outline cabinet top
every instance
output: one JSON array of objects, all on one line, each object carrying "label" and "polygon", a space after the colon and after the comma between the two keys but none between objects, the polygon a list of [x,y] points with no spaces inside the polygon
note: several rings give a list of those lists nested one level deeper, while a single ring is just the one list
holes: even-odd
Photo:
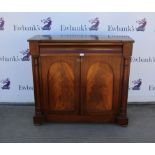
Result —
[{"label": "cabinet top", "polygon": [[134,42],[134,40],[128,36],[111,35],[105,35],[107,36],[101,35],[35,35],[35,36],[27,40],[30,42],[32,41],[41,42]]}]

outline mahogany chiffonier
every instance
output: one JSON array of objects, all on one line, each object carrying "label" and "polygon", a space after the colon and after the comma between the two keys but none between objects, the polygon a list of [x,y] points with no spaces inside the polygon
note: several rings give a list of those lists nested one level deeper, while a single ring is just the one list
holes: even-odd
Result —
[{"label": "mahogany chiffonier", "polygon": [[34,84],[35,106],[34,124],[38,125],[47,122],[80,122],[117,123],[125,127],[128,123],[127,112],[128,85],[130,66],[130,60],[132,53],[132,48],[134,40],[127,36],[97,36],[93,35],[87,36],[81,36],[77,35],[71,36],[62,36],[39,35],[29,39],[30,53],[32,57],[32,63]]}]

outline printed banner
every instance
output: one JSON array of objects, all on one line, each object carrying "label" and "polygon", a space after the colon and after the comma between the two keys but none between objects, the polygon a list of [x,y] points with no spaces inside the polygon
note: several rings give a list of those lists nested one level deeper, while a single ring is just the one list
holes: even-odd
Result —
[{"label": "printed banner", "polygon": [[129,85],[129,91],[128,102],[136,102],[155,101],[155,55],[154,57],[155,49],[155,13],[120,13],[0,13],[0,103],[10,102],[11,103],[16,102],[23,103],[34,102],[33,82],[31,60],[27,39],[35,35],[96,35],[122,35],[120,36],[128,35],[134,39],[135,41],[133,49],[133,55],[131,61],[131,67]]}]

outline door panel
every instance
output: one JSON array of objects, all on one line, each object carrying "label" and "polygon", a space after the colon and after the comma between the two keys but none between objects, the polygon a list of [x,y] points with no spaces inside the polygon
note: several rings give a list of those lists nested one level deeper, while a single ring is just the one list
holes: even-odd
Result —
[{"label": "door panel", "polygon": [[113,73],[111,69],[108,64],[103,63],[99,62],[96,62],[89,67],[86,79],[86,103],[89,103],[89,105],[87,105],[87,110],[90,111],[100,111],[111,110],[112,108],[113,89]]},{"label": "door panel", "polygon": [[44,100],[45,110],[46,108],[49,112],[56,113],[78,113],[79,111],[79,102],[80,98],[79,94],[80,78],[80,62],[78,61],[79,57],[77,54],[56,54],[58,55],[43,56],[41,57],[42,65],[41,69],[42,67],[43,88],[43,92],[45,97]]},{"label": "door panel", "polygon": [[52,64],[49,69],[48,77],[48,81],[49,99],[49,103],[51,103],[51,108],[56,111],[73,111],[75,107],[75,104],[73,104],[75,99],[74,83],[75,79],[73,71],[71,67],[65,62],[57,62],[53,64]]},{"label": "door panel", "polygon": [[120,85],[120,81],[119,79],[121,75],[121,57],[120,55],[106,54],[85,54],[82,61],[82,76],[84,88],[83,94],[84,100],[83,99],[84,105],[84,113],[95,114],[104,114],[110,112],[116,112],[117,110],[119,97],[120,93],[119,91]]}]

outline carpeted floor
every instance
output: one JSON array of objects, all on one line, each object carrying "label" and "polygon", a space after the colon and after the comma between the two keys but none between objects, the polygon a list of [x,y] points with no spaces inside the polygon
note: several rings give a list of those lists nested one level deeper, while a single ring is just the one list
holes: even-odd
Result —
[{"label": "carpeted floor", "polygon": [[108,143],[115,142],[113,143],[138,142],[140,143],[145,142],[155,142],[155,105],[134,105],[130,104],[128,107],[128,111],[129,123],[128,127],[121,127],[117,125],[109,124],[75,124],[55,123],[45,124],[41,126],[34,126],[32,120],[34,112],[34,106],[20,106],[0,105],[0,142],[9,142],[16,143],[14,142],[25,143],[30,143],[34,142],[38,143],[42,142],[58,143],[62,142],[63,143],[69,142],[74,143],[79,143],[79,142],[83,143],[96,142]]}]

